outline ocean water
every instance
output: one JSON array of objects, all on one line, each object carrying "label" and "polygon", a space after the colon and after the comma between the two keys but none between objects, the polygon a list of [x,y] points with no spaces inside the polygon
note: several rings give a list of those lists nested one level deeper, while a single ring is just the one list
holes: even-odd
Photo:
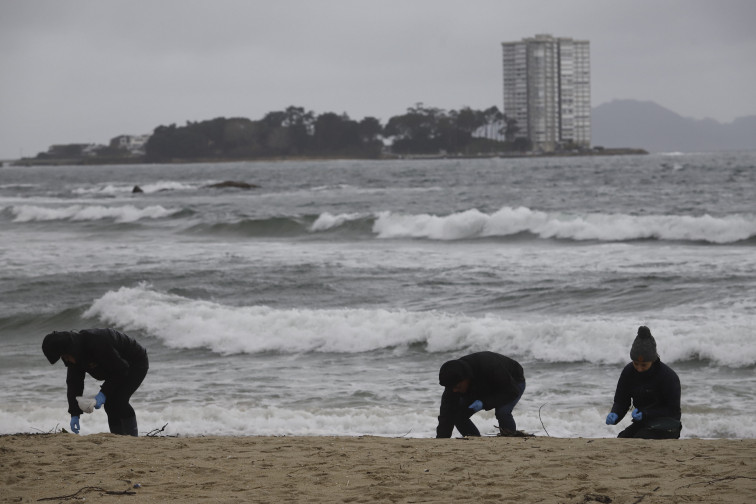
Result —
[{"label": "ocean water", "polygon": [[[148,349],[152,368],[133,400],[142,434],[163,427],[168,435],[360,435],[434,437],[441,392],[436,373],[442,362],[477,350],[493,350],[521,361],[529,385],[514,414],[519,428],[545,437],[613,437],[627,424],[605,426],[616,383],[639,325],[650,326],[663,361],[676,370],[682,382],[683,438],[753,438],[756,431],[756,152],[740,153],[519,159],[269,162],[211,164],[0,168],[0,433],[45,432],[68,426],[64,367],[49,365],[41,352],[42,337],[50,331],[110,326],[129,333]],[[82,417],[82,434],[108,431],[103,411]],[[260,185],[256,190],[217,189],[206,186],[229,179]],[[495,417],[490,412],[472,417],[484,434],[494,434]],[[86,393],[95,394],[99,384],[88,376]]]}]

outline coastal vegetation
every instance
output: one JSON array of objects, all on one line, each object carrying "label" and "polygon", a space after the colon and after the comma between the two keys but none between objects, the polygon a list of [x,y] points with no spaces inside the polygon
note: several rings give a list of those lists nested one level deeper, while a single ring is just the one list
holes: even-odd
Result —
[{"label": "coastal vegetation", "polygon": [[[510,151],[516,148],[527,149],[528,145],[503,139],[503,131],[507,119],[495,106],[485,110],[464,109],[447,111],[418,104],[401,115],[391,117],[385,126],[375,116],[353,121],[348,115],[329,112],[318,115],[301,107],[291,106],[281,111],[268,112],[262,119],[255,121],[243,118],[220,118],[199,122],[189,122],[184,126],[169,125],[156,128],[146,145],[145,162],[169,162],[175,160],[241,159],[307,157],[379,158],[389,155],[407,155],[470,154]],[[515,124],[510,121],[510,134],[514,133]],[[490,139],[485,136],[486,131],[492,132]]]},{"label": "coastal vegetation", "polygon": [[391,117],[384,126],[376,117],[366,117],[360,120],[351,119],[346,113],[329,112],[318,114],[293,105],[283,110],[269,112],[257,120],[239,117],[228,118],[222,117],[179,125],[174,124],[157,126],[142,147],[136,152],[122,147],[113,140],[109,146],[86,144],[57,145],[33,158],[22,159],[18,164],[60,164],[64,163],[95,164],[118,162],[147,162],[151,163],[294,158],[356,158],[373,159],[402,156],[471,156],[530,150],[530,144],[524,139],[513,139],[517,129],[516,121],[509,119],[494,106],[484,110],[474,110],[468,107],[447,111],[418,103],[403,114]]}]

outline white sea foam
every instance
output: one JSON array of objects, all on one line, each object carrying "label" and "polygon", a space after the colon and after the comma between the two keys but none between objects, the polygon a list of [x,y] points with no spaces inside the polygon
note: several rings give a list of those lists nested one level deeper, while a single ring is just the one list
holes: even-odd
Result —
[{"label": "white sea foam", "polygon": [[337,215],[335,216],[328,212],[323,212],[311,226],[310,230],[314,232],[322,231],[326,231],[340,226],[347,222],[356,220],[362,218],[362,214],[357,213],[343,214]]},{"label": "white sea foam", "polygon": [[[387,405],[357,408],[326,408],[305,409],[283,406],[253,406],[232,402],[222,405],[203,402],[199,408],[196,401],[184,404],[171,404],[163,401],[147,404],[137,396],[131,401],[136,411],[140,436],[164,427],[161,435],[199,436],[208,435],[252,435],[355,436],[366,435],[421,438],[434,437],[438,411],[436,404],[415,408],[404,405],[397,406]],[[627,417],[617,426],[605,426],[606,407],[539,403],[525,396],[513,412],[519,429],[539,436],[599,438],[615,436],[631,422]],[[13,409],[0,406],[0,435],[24,432],[49,432],[59,429],[69,429],[69,418],[64,400],[42,406],[13,404]],[[738,413],[730,415],[703,415],[687,411],[683,404],[683,438],[754,438],[756,431],[750,413]],[[94,414],[81,417],[81,435],[108,432],[106,415],[96,410]],[[483,435],[495,435],[497,421],[492,412],[482,412],[471,418]]]},{"label": "white sea foam", "polygon": [[[134,184],[125,184],[111,183],[106,185],[82,187],[72,190],[72,194],[83,195],[101,195],[106,196],[132,193],[135,186]],[[156,181],[158,182],[147,183],[139,186],[143,193],[147,194],[165,191],[176,191],[195,190],[201,185],[195,184],[190,184],[177,181]]]},{"label": "white sea foam", "polygon": [[[158,292],[144,284],[136,287],[124,287],[107,293],[93,303],[84,316],[97,318],[117,326],[142,330],[158,338],[168,347],[189,349],[205,348],[219,354],[257,353],[273,351],[287,353],[320,352],[351,353],[423,345],[428,352],[489,350],[500,351],[543,362],[566,362],[625,363],[637,321],[629,319],[598,319],[571,317],[553,317],[546,320],[511,320],[493,316],[475,317],[436,312],[391,311],[383,309],[275,309],[264,306],[235,307]],[[678,320],[659,321],[651,329],[664,336],[659,342],[659,351],[667,362],[707,359],[719,364],[737,367],[756,365],[756,348],[752,343],[752,329],[745,321],[711,320],[707,322]],[[712,344],[711,334],[717,334],[717,344]]]},{"label": "white sea foam", "polygon": [[[682,386],[683,437],[756,437],[755,365],[754,214],[747,189],[753,185],[754,154],[651,156],[559,159],[407,161],[350,163],[334,177],[330,162],[302,165],[288,163],[118,168],[117,181],[109,167],[43,167],[10,171],[24,189],[5,186],[0,197],[0,219],[7,235],[0,258],[5,326],[0,364],[0,433],[45,432],[69,426],[64,365],[49,366],[39,351],[43,332],[108,325],[129,333],[148,349],[152,368],[131,401],[137,413],[141,435],[167,424],[165,434],[433,436],[442,388],[436,382],[441,362],[477,350],[495,350],[515,357],[524,365],[528,387],[514,414],[520,428],[543,436],[541,418],[551,436],[613,437],[625,426],[605,426],[604,420],[638,325],[650,325],[663,360],[678,373]],[[120,217],[96,215],[84,227],[72,219],[86,216],[72,209],[51,216],[53,225],[34,224],[42,215],[31,206],[63,209],[86,208],[159,205],[192,209],[190,218],[150,222],[151,226],[115,226],[116,233],[96,233]],[[164,176],[199,189],[208,173],[230,180],[252,179],[264,189],[240,196],[206,190],[174,192]],[[323,213],[310,232],[350,230],[313,241],[292,235],[270,237],[269,230],[284,220],[300,223],[312,212]],[[103,409],[82,416],[82,435],[108,431]],[[472,417],[484,435],[492,433],[495,420],[489,411]],[[240,222],[244,237],[216,232],[215,224]],[[29,225],[9,225],[16,207],[29,207]],[[60,198],[62,189],[92,187],[77,198]],[[85,396],[94,396],[100,383],[87,376]],[[131,195],[132,184],[139,184],[148,196]],[[138,279],[154,279],[155,286],[133,286]],[[524,235],[537,239],[484,239]],[[645,213],[634,214],[641,196]],[[533,201],[549,201],[549,212]],[[704,241],[735,245],[701,246]],[[374,241],[364,239],[372,224]],[[671,207],[682,215],[666,215]],[[80,307],[91,306],[84,318]]]},{"label": "white sea foam", "polygon": [[47,207],[31,205],[17,205],[12,207],[11,211],[15,215],[14,222],[53,221],[59,220],[76,221],[94,221],[106,219],[112,219],[116,222],[134,222],[144,219],[158,219],[168,217],[180,211],[180,209],[167,209],[160,205],[154,205],[141,208],[134,205],[111,206],[95,205],[74,205],[63,207]]},{"label": "white sea foam", "polygon": [[581,215],[537,211],[524,207],[513,208],[505,207],[492,214],[487,214],[474,209],[445,216],[427,215],[405,215],[388,212],[378,213],[372,230],[381,238],[424,238],[436,240],[453,240],[507,236],[528,232],[540,237],[576,240],[619,241],[647,239],[691,241],[701,241],[721,244],[738,242],[756,236],[756,215],[731,215],[722,217],[661,215],[639,216],[620,214],[587,214]]}]

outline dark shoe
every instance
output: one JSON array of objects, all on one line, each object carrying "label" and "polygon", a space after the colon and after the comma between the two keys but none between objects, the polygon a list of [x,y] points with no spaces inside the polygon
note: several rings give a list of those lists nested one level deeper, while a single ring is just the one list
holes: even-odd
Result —
[{"label": "dark shoe", "polygon": [[509,429],[499,427],[499,434],[496,436],[503,437],[534,437],[534,435],[525,433],[525,432],[517,430],[513,431]]}]

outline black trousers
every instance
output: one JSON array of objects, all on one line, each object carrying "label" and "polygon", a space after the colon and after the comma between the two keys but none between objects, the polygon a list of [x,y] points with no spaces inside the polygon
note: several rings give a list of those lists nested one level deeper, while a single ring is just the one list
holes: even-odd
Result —
[{"label": "black trousers", "polygon": [[133,434],[130,431],[136,428],[136,414],[129,402],[131,397],[141,384],[146,376],[149,366],[146,357],[144,362],[137,365],[131,365],[128,376],[121,385],[107,396],[104,408],[107,415],[110,432],[114,434],[122,434],[122,435]]},{"label": "black trousers", "polygon": [[619,433],[618,438],[664,439],[679,439],[682,426],[679,421],[670,418],[656,424],[647,424],[644,422],[635,422]]},{"label": "black trousers", "polygon": [[[512,411],[521,398],[525,390],[526,383],[522,382],[517,384],[519,395],[509,403],[495,407],[495,415],[501,428],[512,432],[516,432],[516,423],[512,415]],[[460,402],[454,421],[454,425],[462,436],[480,436],[480,432],[470,418],[476,413],[464,402]]]}]

